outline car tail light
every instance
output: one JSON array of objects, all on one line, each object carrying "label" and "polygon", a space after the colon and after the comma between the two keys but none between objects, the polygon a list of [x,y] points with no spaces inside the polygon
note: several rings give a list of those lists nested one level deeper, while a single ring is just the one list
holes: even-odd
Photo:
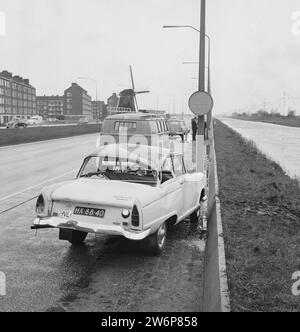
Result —
[{"label": "car tail light", "polygon": [[43,214],[45,209],[45,203],[43,195],[40,195],[38,198],[36,205],[36,213],[39,215]]},{"label": "car tail light", "polygon": [[140,218],[138,210],[136,206],[134,206],[132,212],[132,226],[137,227],[139,227],[140,223]]}]

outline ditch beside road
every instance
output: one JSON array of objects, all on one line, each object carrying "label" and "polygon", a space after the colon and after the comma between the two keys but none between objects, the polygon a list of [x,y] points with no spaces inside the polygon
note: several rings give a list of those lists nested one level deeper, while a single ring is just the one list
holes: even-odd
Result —
[{"label": "ditch beside road", "polygon": [[237,312],[252,311],[300,311],[300,304],[299,297],[292,296],[292,274],[300,269],[300,190],[298,181],[290,179],[281,168],[258,151],[251,142],[247,142],[237,133],[219,121],[215,121],[214,129],[222,214],[224,233],[231,306],[233,311]]}]

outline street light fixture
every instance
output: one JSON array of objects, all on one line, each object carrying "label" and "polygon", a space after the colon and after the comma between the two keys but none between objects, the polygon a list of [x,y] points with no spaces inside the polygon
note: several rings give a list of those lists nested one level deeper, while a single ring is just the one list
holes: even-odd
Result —
[{"label": "street light fixture", "polygon": [[[208,43],[208,89],[208,93],[211,94],[211,74],[210,70],[211,56],[211,39],[209,35],[205,34],[206,39],[207,37]],[[189,28],[194,30],[198,32],[199,33],[201,33],[202,32],[198,29],[190,25],[164,25],[163,27],[164,29],[177,28]],[[185,62],[182,64],[199,64],[199,62]]]},{"label": "street light fixture", "polygon": [[98,104],[98,83],[94,78],[88,77],[78,77],[79,80],[89,80],[95,83],[96,91],[95,96],[96,94],[96,120],[98,124],[99,121]]}]

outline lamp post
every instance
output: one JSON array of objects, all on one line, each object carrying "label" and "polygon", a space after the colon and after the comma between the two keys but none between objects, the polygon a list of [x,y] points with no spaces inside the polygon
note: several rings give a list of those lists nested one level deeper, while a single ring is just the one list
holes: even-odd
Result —
[{"label": "lamp post", "polygon": [[98,124],[99,120],[98,105],[98,82],[94,79],[90,77],[80,77],[77,79],[84,80],[89,80],[95,83],[96,90],[95,94],[96,98],[96,120]]},{"label": "lamp post", "polygon": [[[207,39],[208,43],[208,64],[207,87],[207,91],[210,95],[211,93],[211,39],[209,35],[207,34],[205,34],[205,38]],[[189,28],[194,30],[199,33],[201,33],[201,31],[193,26],[189,25],[166,25],[162,27],[166,29],[179,28]],[[212,128],[211,127],[211,124],[212,116],[211,112],[210,112],[207,117],[207,121],[208,129]],[[199,62],[183,62],[184,65],[195,65],[195,64],[199,65]],[[197,78],[198,80],[200,79],[198,78]],[[200,87],[200,82],[199,85]]]},{"label": "lamp post", "polygon": [[[209,49],[210,47],[210,39],[206,34],[206,0],[200,0],[201,4],[200,13],[200,30],[190,25],[166,25],[162,28],[188,28],[192,29],[196,31],[200,34],[199,62],[198,90],[200,92],[205,92],[205,61],[206,49],[205,38],[208,37],[209,43]],[[204,172],[204,161],[205,139],[205,118],[202,114],[202,116],[198,116],[198,123],[197,148],[197,172]],[[208,87],[209,91],[211,89],[210,78],[210,67],[209,70],[208,80],[209,79]],[[211,115],[207,115],[210,122],[211,120]],[[210,49],[209,51],[209,58],[210,56]],[[209,61],[209,67],[210,65],[210,59]]]}]

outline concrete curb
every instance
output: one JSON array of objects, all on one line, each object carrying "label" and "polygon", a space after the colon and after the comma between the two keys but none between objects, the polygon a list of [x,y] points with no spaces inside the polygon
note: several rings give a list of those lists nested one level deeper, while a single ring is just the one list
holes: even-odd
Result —
[{"label": "concrete curb", "polygon": [[226,261],[221,212],[221,207],[219,197],[219,191],[217,167],[214,136],[212,127],[211,149],[211,153],[209,179],[208,217],[208,225],[207,227],[208,235],[205,252],[204,278],[203,311],[206,312],[231,312],[228,283],[226,268]]}]

